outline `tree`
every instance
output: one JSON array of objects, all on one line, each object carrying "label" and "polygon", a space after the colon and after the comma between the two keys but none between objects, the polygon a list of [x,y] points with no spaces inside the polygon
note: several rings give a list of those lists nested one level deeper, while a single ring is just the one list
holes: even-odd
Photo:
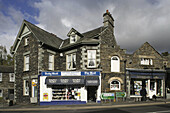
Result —
[{"label": "tree", "polygon": [[168,56],[170,54],[167,52],[162,52],[163,57],[164,56]]}]

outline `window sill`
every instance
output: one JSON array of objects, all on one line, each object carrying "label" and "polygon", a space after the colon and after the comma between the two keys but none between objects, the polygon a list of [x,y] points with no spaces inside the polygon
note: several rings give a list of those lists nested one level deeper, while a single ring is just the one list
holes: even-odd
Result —
[{"label": "window sill", "polygon": [[73,69],[67,69],[67,71],[75,71],[77,69],[75,68]]},{"label": "window sill", "polygon": [[29,72],[31,70],[25,70],[22,72]]}]

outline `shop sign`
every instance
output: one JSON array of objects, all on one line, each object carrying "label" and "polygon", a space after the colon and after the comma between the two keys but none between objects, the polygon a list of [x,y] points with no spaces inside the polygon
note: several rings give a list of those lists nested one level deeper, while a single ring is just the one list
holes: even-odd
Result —
[{"label": "shop sign", "polygon": [[61,76],[81,76],[81,72],[75,71],[68,71],[64,72],[61,72]]},{"label": "shop sign", "polygon": [[41,75],[44,76],[61,76],[61,72],[41,72]]},{"label": "shop sign", "polygon": [[95,76],[100,76],[100,72],[96,71],[85,71],[80,73],[82,74],[80,75],[87,76],[92,76],[90,75]]},{"label": "shop sign", "polygon": [[102,99],[114,99],[115,97],[114,93],[102,93],[101,96]]},{"label": "shop sign", "polygon": [[48,100],[48,93],[43,93],[43,100]]},{"label": "shop sign", "polygon": [[121,98],[126,97],[126,92],[116,92],[116,98],[119,97],[123,97]]}]

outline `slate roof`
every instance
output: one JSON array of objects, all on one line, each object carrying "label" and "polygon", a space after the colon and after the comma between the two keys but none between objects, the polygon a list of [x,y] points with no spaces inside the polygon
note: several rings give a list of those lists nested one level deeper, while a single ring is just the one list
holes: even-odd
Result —
[{"label": "slate roof", "polygon": [[60,49],[59,48],[63,40],[58,37],[57,36],[42,29],[29,22],[25,20],[24,21],[24,22],[27,26],[29,28],[39,41],[45,44],[54,48]]},{"label": "slate roof", "polygon": [[82,33],[83,37],[79,39],[76,43],[71,44],[69,43],[70,39],[69,38],[65,40],[64,41],[64,42],[61,48],[62,49],[69,47],[74,46],[81,44],[98,44],[99,42],[99,40],[93,38],[100,35],[99,34],[106,28],[102,27],[100,27],[95,29],[94,29],[84,33]]},{"label": "slate roof", "polygon": [[8,66],[0,65],[0,73],[14,73],[14,67],[12,66]]}]

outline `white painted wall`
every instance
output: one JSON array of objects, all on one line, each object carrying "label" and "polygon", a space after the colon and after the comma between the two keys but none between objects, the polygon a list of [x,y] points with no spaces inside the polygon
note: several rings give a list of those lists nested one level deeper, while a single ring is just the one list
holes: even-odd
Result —
[{"label": "white painted wall", "polygon": [[[45,83],[46,76],[40,76],[40,102],[50,102],[52,99],[52,88],[47,88],[47,85]],[[43,93],[48,93],[48,100],[43,100]]]}]

